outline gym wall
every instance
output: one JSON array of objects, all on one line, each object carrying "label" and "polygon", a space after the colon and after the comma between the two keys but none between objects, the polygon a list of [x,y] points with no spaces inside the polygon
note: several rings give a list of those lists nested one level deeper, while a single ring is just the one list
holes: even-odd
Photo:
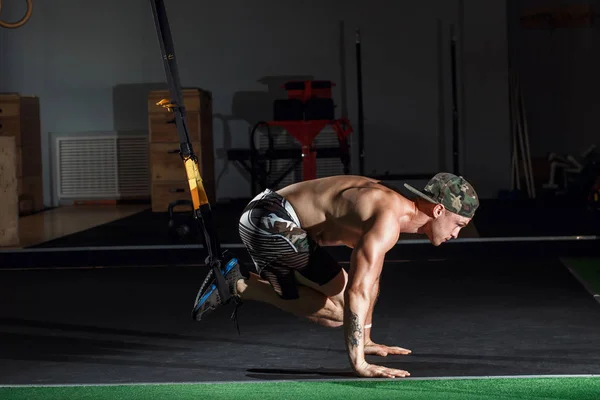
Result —
[{"label": "gym wall", "polygon": [[[458,80],[461,123],[461,173],[476,185],[481,197],[493,197],[510,183],[510,143],[508,107],[506,1],[434,0],[425,2],[349,1],[219,1],[165,0],[183,84],[213,91],[215,165],[218,199],[249,196],[249,181],[238,167],[224,158],[227,147],[247,147],[249,130],[256,121],[271,117],[271,101],[282,94],[277,86],[288,78],[329,79],[337,83],[335,94],[338,116],[345,108],[355,130],[358,126],[354,31],[360,27],[362,38],[366,173],[432,173],[452,169],[452,117],[450,58],[450,25],[454,25],[459,37]],[[34,1],[34,13],[27,25],[15,30],[0,29],[0,91],[39,95],[41,107],[45,201],[48,206],[53,204],[49,137],[52,133],[126,131],[147,131],[146,96],[148,90],[167,87],[148,0],[85,2],[73,0]],[[3,1],[2,19],[13,20],[22,15],[25,1]],[[344,58],[340,59],[340,36],[345,40]],[[357,153],[353,153],[353,172],[358,172]],[[342,63],[345,68],[345,83],[342,79]],[[356,135],[351,138],[356,152]],[[341,34],[340,21],[345,23]]]},{"label": "gym wall", "polygon": [[532,158],[546,158],[549,152],[578,155],[592,144],[600,145],[600,125],[597,117],[600,106],[597,95],[600,91],[600,81],[598,73],[600,69],[600,27],[598,17],[593,24],[551,29],[524,29],[521,25],[519,17],[522,9],[530,9],[539,10],[544,7],[559,9],[572,5],[591,5],[597,16],[600,11],[600,0],[582,2],[578,1],[524,0],[511,0],[507,2],[510,17],[508,27],[510,42],[510,58],[520,73],[528,115]]}]

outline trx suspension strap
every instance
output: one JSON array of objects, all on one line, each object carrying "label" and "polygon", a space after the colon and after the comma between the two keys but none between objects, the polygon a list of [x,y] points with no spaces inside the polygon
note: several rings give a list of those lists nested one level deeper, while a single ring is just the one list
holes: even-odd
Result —
[{"label": "trx suspension strap", "polygon": [[219,242],[213,222],[211,209],[199,170],[198,160],[193,150],[188,133],[188,128],[185,107],[183,101],[173,42],[163,0],[150,0],[159,41],[171,99],[161,100],[158,104],[174,113],[177,130],[180,142],[180,154],[184,164],[194,209],[194,217],[204,235],[205,245],[208,252],[207,263],[210,268],[209,273],[205,281],[204,286],[214,278],[222,303],[226,304],[232,298],[221,269],[222,260]]}]

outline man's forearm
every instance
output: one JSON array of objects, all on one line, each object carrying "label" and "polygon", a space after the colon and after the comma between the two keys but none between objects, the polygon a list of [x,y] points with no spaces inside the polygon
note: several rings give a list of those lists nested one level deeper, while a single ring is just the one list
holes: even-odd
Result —
[{"label": "man's forearm", "polygon": [[345,295],[344,318],[344,323],[345,341],[351,365],[355,368],[365,361],[364,352],[364,327],[371,304],[371,294],[369,290],[348,290]]},{"label": "man's forearm", "polygon": [[377,301],[379,293],[379,281],[372,287],[369,311],[368,311],[365,322],[364,334],[365,342],[370,341],[370,334],[371,330],[370,327],[372,324],[372,317],[375,305]]}]

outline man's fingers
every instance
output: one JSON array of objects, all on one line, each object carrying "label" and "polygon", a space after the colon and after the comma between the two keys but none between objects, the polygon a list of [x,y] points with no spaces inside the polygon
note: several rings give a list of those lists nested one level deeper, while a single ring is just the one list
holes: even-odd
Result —
[{"label": "man's fingers", "polygon": [[411,354],[413,352],[410,350],[399,347],[377,346],[374,352],[370,349],[366,349],[367,354],[368,353],[373,353],[379,356],[387,356],[388,354],[405,355]]},{"label": "man's fingers", "polygon": [[386,372],[393,377],[405,377],[410,376],[410,373],[406,372],[408,371],[393,369],[387,369],[387,371]]},{"label": "man's fingers", "polygon": [[379,371],[377,374],[377,376],[381,377],[390,378],[395,378],[396,376],[396,375],[390,372],[386,371]]},{"label": "man's fingers", "polygon": [[410,376],[410,373],[406,371],[402,370],[395,370],[396,377],[397,376],[406,377]]},{"label": "man's fingers", "polygon": [[409,375],[411,374],[406,371],[397,369],[393,369],[384,367],[381,367],[381,368],[378,372],[383,375],[387,375],[389,377],[404,377],[411,376]]},{"label": "man's fingers", "polygon": [[394,354],[411,354],[412,352],[411,350],[402,348],[400,347],[389,347],[388,350],[389,353]]},{"label": "man's fingers", "polygon": [[368,365],[367,368],[357,371],[360,376],[367,377],[385,377],[389,378],[402,377],[407,377],[411,374],[403,370],[389,368],[381,366],[372,365]]}]

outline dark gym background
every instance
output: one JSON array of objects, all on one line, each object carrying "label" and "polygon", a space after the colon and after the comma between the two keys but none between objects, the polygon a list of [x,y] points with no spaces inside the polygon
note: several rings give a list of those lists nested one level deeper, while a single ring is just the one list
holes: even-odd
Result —
[{"label": "dark gym background", "polygon": [[[589,143],[595,131],[593,120],[584,125],[594,76],[598,60],[597,52],[591,51],[599,37],[595,31],[518,32],[518,7],[540,2],[475,1],[304,1],[255,1],[251,6],[243,1],[202,2],[178,0],[167,4],[183,85],[201,87],[214,93],[213,112],[228,118],[214,118],[214,128],[218,198],[247,197],[249,183],[238,168],[224,159],[227,147],[247,147],[248,128],[271,111],[271,99],[265,76],[308,76],[337,82],[334,97],[340,114],[345,108],[356,130],[356,71],[354,45],[354,29],[361,28],[365,122],[366,173],[427,173],[451,168],[451,124],[450,29],[453,24],[461,40],[458,54],[461,124],[461,171],[472,180],[483,197],[492,197],[509,186],[510,149],[507,77],[509,53],[519,57],[530,119],[532,158],[551,150],[578,151]],[[53,133],[147,130],[146,91],[166,86],[148,1],[142,0],[90,2],[59,0],[50,2],[37,1],[31,22],[16,30],[0,29],[0,91],[33,94],[40,97],[43,143],[45,204],[54,205],[48,137]],[[25,2],[4,1],[2,11],[4,20],[17,19],[23,14]],[[236,94],[249,92],[255,100],[233,107]],[[587,88],[577,88],[574,82],[588,82]],[[571,67],[567,55],[579,61]],[[550,91],[555,101],[543,100]],[[566,121],[573,121],[566,136]],[[346,49],[340,57],[342,37]],[[340,21],[345,27],[341,38]],[[561,113],[556,110],[559,97]],[[570,67],[570,74],[560,73]]]}]

